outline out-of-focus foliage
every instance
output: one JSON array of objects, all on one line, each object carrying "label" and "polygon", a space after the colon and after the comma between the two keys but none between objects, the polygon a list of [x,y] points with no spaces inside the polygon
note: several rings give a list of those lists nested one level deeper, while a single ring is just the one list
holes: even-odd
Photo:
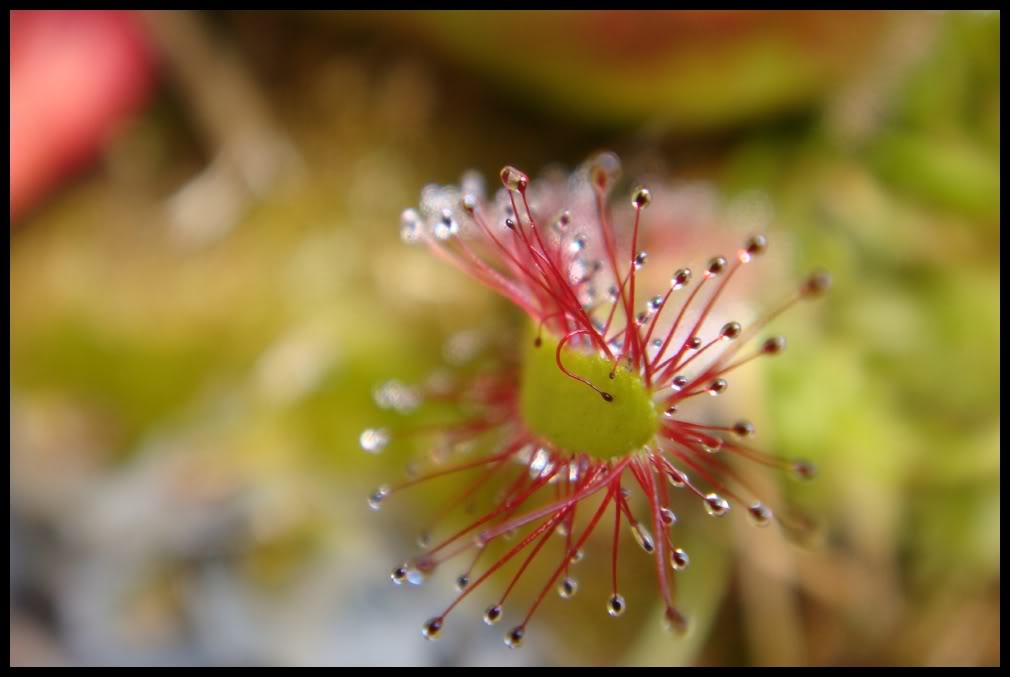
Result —
[{"label": "out-of-focus foliage", "polygon": [[[933,13],[655,17],[548,14],[493,16],[439,13],[398,16],[215,15],[204,19],[247,71],[299,157],[298,166],[261,193],[249,191],[232,220],[220,191],[207,192],[193,220],[178,217],[179,189],[217,150],[193,132],[192,102],[167,79],[158,100],[109,147],[100,166],[16,226],[11,239],[11,661],[95,663],[839,663],[999,663],[999,13]],[[720,532],[698,515],[683,522],[693,566],[680,577],[684,604],[698,623],[685,641],[663,633],[650,605],[649,562],[628,566],[630,612],[617,623],[603,613],[606,557],[588,557],[572,610],[552,598],[523,652],[507,652],[498,633],[461,617],[436,645],[421,640],[418,625],[450,595],[450,578],[421,589],[393,590],[384,572],[412,551],[419,520],[440,488],[423,489],[375,516],[363,499],[379,483],[399,476],[413,448],[394,444],[383,456],[368,456],[356,444],[361,429],[399,420],[371,403],[372,388],[386,379],[419,381],[442,363],[442,343],[455,331],[509,319],[501,305],[422,251],[399,242],[397,216],[427,181],[454,181],[462,169],[576,163],[600,145],[614,147],[635,166],[717,186],[729,196],[757,194],[773,206],[773,244],[786,252],[786,279],[815,264],[833,270],[836,289],[822,307],[805,307],[780,323],[791,349],[759,373],[762,445],[819,462],[819,479],[785,491],[822,521],[821,542],[809,550],[733,522]]]},{"label": "out-of-focus foliage", "polygon": [[612,10],[575,12],[548,11],[533,15],[503,11],[433,12],[382,16],[387,20],[425,37],[458,61],[500,83],[527,106],[550,109],[554,114],[589,124],[604,125],[649,123],[682,133],[708,129],[769,117],[806,106],[827,94],[844,76],[866,65],[866,54],[852,51],[854,38],[874,44],[887,17],[874,11],[846,13],[746,11],[666,11],[644,12]]}]

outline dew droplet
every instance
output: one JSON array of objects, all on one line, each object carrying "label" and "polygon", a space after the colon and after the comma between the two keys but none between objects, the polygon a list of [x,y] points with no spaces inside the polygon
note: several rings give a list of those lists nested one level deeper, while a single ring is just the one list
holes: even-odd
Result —
[{"label": "dew droplet", "polygon": [[657,311],[662,307],[663,303],[663,296],[658,295],[650,299],[647,306],[649,311],[653,313]]},{"label": "dew droplet", "polygon": [[461,203],[463,209],[469,214],[473,214],[476,209],[477,205],[477,200],[476,196],[470,193],[468,193],[463,196]]},{"label": "dew droplet", "polygon": [[727,265],[727,261],[725,257],[717,256],[710,260],[707,266],[706,273],[708,276],[712,277],[720,275],[725,269]]},{"label": "dew droplet", "polygon": [[419,406],[421,398],[416,390],[396,380],[392,380],[380,384],[373,392],[373,399],[380,408],[394,410],[401,413],[407,413],[415,409]]},{"label": "dew droplet", "polygon": [[466,589],[469,584],[469,576],[466,574],[462,574],[457,577],[455,584],[457,591],[461,592]]},{"label": "dew droplet", "polygon": [[571,264],[569,268],[569,282],[573,285],[579,285],[588,279],[587,272],[587,265],[585,259],[580,257],[575,259]]},{"label": "dew droplet", "polygon": [[702,443],[702,447],[708,454],[715,454],[720,452],[723,448],[724,442],[721,438],[713,436],[706,436]]},{"label": "dew droplet", "polygon": [[626,604],[622,595],[614,593],[607,601],[607,610],[609,615],[613,617],[619,617],[626,611]]},{"label": "dew droplet", "polygon": [[583,251],[587,245],[587,241],[586,237],[582,235],[578,235],[569,242],[568,247],[569,254],[577,254]]},{"label": "dew droplet", "polygon": [[654,552],[655,548],[654,542],[651,535],[642,524],[638,523],[632,525],[631,529],[636,541],[645,552],[651,554]]},{"label": "dew droplet", "polygon": [[405,580],[412,585],[419,586],[425,581],[426,575],[424,571],[415,564],[407,566]]},{"label": "dew droplet", "polygon": [[684,488],[687,484],[687,479],[681,471],[675,469],[671,469],[668,474],[669,483],[676,488]]},{"label": "dew droplet", "polygon": [[777,355],[784,351],[786,347],[786,340],[784,336],[773,336],[765,340],[762,346],[761,352],[770,355]]},{"label": "dew droplet", "polygon": [[805,280],[801,288],[801,294],[807,298],[817,297],[823,294],[830,288],[831,282],[831,277],[826,271],[816,271]]},{"label": "dew droplet", "polygon": [[567,227],[571,220],[571,215],[569,211],[565,209],[558,218],[557,222],[559,227],[563,229]]},{"label": "dew droplet", "polygon": [[677,610],[672,608],[667,608],[664,617],[664,625],[666,629],[680,636],[684,636],[687,632],[689,628],[689,623],[687,618]]},{"label": "dew droplet", "polygon": [[584,559],[585,555],[584,551],[581,549],[577,549],[573,554],[570,560],[570,564],[576,564],[580,562]]},{"label": "dew droplet", "polygon": [[740,334],[742,330],[742,327],[739,322],[732,321],[725,324],[720,331],[720,338],[725,341],[736,339]]},{"label": "dew droplet", "polygon": [[487,608],[483,617],[484,623],[489,626],[494,625],[502,618],[502,607],[499,605],[494,605]]},{"label": "dew droplet", "polygon": [[377,454],[384,450],[390,440],[390,435],[387,429],[381,428],[368,428],[361,433],[359,437],[359,442],[362,449],[373,454]]},{"label": "dew droplet", "polygon": [[664,525],[668,526],[672,526],[677,522],[677,518],[675,513],[671,509],[667,507],[661,507],[659,510],[660,518]]},{"label": "dew droplet", "polygon": [[681,289],[690,282],[692,274],[690,269],[686,268],[682,268],[675,272],[671,280],[671,285],[672,289],[677,290]]},{"label": "dew droplet", "polygon": [[757,234],[747,239],[744,244],[744,253],[749,257],[745,260],[749,260],[752,257],[763,254],[767,248],[768,244],[767,238],[762,234]]},{"label": "dew droplet", "polygon": [[406,564],[397,567],[392,571],[390,576],[393,583],[399,586],[406,580],[408,572]]},{"label": "dew droplet", "polygon": [[401,215],[400,224],[401,224],[400,235],[403,242],[410,244],[417,242],[420,238],[422,233],[422,219],[416,209],[411,208],[403,211]]},{"label": "dew droplet", "polygon": [[603,190],[607,189],[620,174],[621,168],[620,160],[613,152],[601,152],[589,161],[589,168],[590,180],[596,189]]},{"label": "dew droplet", "polygon": [[535,453],[529,465],[529,471],[531,479],[536,479],[539,477],[550,474],[555,465],[551,462],[551,456],[548,449],[541,447]]},{"label": "dew droplet", "polygon": [[700,336],[692,336],[686,343],[687,348],[693,350],[699,349],[702,345],[702,340]]},{"label": "dew droplet", "polygon": [[712,396],[717,396],[723,393],[728,388],[728,383],[725,379],[719,378],[710,383],[707,389],[708,393]]},{"label": "dew droplet", "polygon": [[740,420],[733,424],[733,433],[740,437],[750,437],[756,434],[756,429],[754,424],[747,420]]},{"label": "dew droplet", "polygon": [[646,207],[651,203],[651,193],[646,187],[639,186],[633,191],[632,202],[632,206],[639,209]]},{"label": "dew droplet", "polygon": [[526,174],[512,166],[505,166],[500,173],[500,177],[503,184],[508,190],[523,190],[527,187],[529,180]]},{"label": "dew droplet", "polygon": [[671,567],[676,571],[683,571],[688,567],[690,560],[686,551],[681,548],[676,548],[671,551],[670,560]]},{"label": "dew droplet", "polygon": [[748,515],[750,520],[755,526],[764,527],[770,524],[772,517],[772,511],[766,506],[758,501],[748,507]]},{"label": "dew droplet", "polygon": [[709,515],[720,517],[728,513],[730,509],[730,505],[726,499],[716,493],[711,493],[705,496],[705,508]]},{"label": "dew droplet", "polygon": [[563,599],[569,599],[574,596],[578,588],[578,582],[569,577],[565,577],[559,584],[557,588],[559,596]]},{"label": "dew droplet", "polygon": [[443,619],[440,617],[434,617],[425,622],[422,628],[422,634],[426,639],[433,640],[437,638],[440,634],[443,626]]},{"label": "dew droplet", "polygon": [[463,193],[472,195],[479,200],[482,199],[485,193],[485,182],[483,177],[480,172],[471,169],[464,172],[460,178],[460,188]]},{"label": "dew droplet", "polygon": [[418,547],[422,549],[426,549],[430,546],[431,538],[429,531],[423,531],[418,534],[416,541]]},{"label": "dew droplet", "polygon": [[619,290],[617,286],[613,285],[608,288],[608,293],[607,291],[608,298],[612,303],[616,303],[619,297]]},{"label": "dew droplet", "polygon": [[445,209],[438,220],[434,224],[432,230],[435,237],[440,240],[447,240],[459,233],[459,223],[454,219],[451,210]]},{"label": "dew droplet", "polygon": [[671,382],[671,386],[674,390],[679,391],[683,389],[688,383],[688,379],[682,375],[678,375],[673,378]]},{"label": "dew droplet", "polygon": [[525,633],[524,626],[517,626],[511,630],[506,634],[504,639],[506,646],[513,649],[521,647]]},{"label": "dew droplet", "polygon": [[677,407],[675,406],[670,406],[672,407],[668,407],[664,412],[664,415],[669,418],[671,418],[675,415],[677,411]]},{"label": "dew droplet", "polygon": [[382,485],[371,494],[368,499],[368,505],[372,510],[377,511],[381,508],[382,501],[389,495],[391,490],[388,485]]},{"label": "dew droplet", "polygon": [[799,460],[791,463],[790,469],[793,476],[797,479],[806,481],[807,480],[811,480],[816,477],[817,470],[815,465],[808,461]]},{"label": "dew droplet", "polygon": [[648,256],[647,252],[643,250],[638,252],[634,259],[634,266],[636,270],[640,269],[646,262]]}]

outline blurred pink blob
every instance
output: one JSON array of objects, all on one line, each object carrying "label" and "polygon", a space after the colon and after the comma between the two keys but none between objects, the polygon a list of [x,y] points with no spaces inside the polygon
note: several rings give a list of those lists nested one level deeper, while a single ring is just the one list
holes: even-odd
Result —
[{"label": "blurred pink blob", "polygon": [[144,102],[154,80],[154,55],[139,17],[132,12],[116,11],[14,11],[10,13],[10,215],[12,224],[49,193],[62,180],[94,159],[121,123]]}]

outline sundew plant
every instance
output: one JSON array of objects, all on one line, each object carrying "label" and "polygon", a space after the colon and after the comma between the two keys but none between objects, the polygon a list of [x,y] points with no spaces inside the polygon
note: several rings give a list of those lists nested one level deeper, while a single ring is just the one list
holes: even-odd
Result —
[{"label": "sundew plant", "polygon": [[[553,589],[563,600],[577,594],[578,584],[571,571],[595,529],[611,530],[611,595],[600,604],[612,618],[621,616],[628,606],[618,587],[619,540],[624,528],[653,560],[656,584],[668,628],[681,635],[688,628],[688,613],[676,604],[676,576],[689,565],[689,554],[675,544],[671,531],[678,520],[669,500],[674,490],[693,494],[710,517],[722,517],[738,505],[758,528],[777,522],[789,533],[805,529],[804,520],[762,498],[747,473],[748,462],[780,469],[799,479],[811,479],[816,471],[810,462],[773,456],[751,444],[756,427],[744,417],[714,422],[697,402],[726,392],[734,373],[757,359],[779,356],[786,349],[785,337],[767,331],[774,320],[796,303],[822,295],[831,283],[826,273],[814,272],[747,325],[725,314],[719,303],[745,267],[754,265],[769,245],[765,233],[753,233],[733,251],[712,256],[702,270],[675,269],[666,288],[645,293],[639,277],[650,256],[641,246],[641,216],[654,200],[649,189],[641,186],[631,192],[632,222],[618,229],[608,200],[620,171],[617,156],[602,152],[565,179],[534,182],[517,168],[506,167],[499,173],[503,187],[488,201],[478,176],[468,173],[459,186],[428,186],[418,208],[402,212],[401,235],[407,243],[427,245],[435,255],[511,302],[528,317],[528,327],[508,354],[468,378],[409,386],[394,381],[377,389],[379,405],[408,412],[426,399],[452,403],[462,413],[459,421],[435,431],[445,449],[465,449],[477,439],[494,439],[488,452],[442,464],[399,483],[379,487],[368,500],[376,510],[393,495],[418,484],[463,472],[472,476],[438,513],[444,517],[456,509],[468,513],[466,524],[435,541],[428,530],[420,541],[424,551],[392,570],[392,582],[419,584],[443,563],[461,559],[456,598],[421,626],[424,637],[437,639],[454,609],[500,570],[513,563],[510,583],[492,594],[483,622],[495,626],[505,615],[511,592],[536,558],[552,559],[549,576],[504,636],[508,647],[520,647],[534,614]],[[369,428],[359,440],[368,452],[380,452],[394,436],[388,428]],[[494,497],[490,510],[475,510],[473,498],[483,491]],[[547,547],[555,533],[564,539],[561,551]],[[485,555],[494,541],[504,542],[499,555]]]}]

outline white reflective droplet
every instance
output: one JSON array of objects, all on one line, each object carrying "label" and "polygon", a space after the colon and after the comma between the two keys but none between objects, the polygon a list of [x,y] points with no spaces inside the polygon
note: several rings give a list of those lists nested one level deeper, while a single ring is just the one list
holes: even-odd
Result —
[{"label": "white reflective droplet", "polygon": [[705,498],[705,508],[709,515],[720,517],[728,513],[730,509],[730,505],[726,499],[714,493],[710,493]]},{"label": "white reflective droplet", "polygon": [[362,449],[370,453],[375,454],[380,453],[388,444],[390,440],[389,432],[385,429],[379,428],[370,428],[363,431],[359,438],[359,442]]},{"label": "white reflective droplet", "polygon": [[422,220],[420,215],[415,209],[411,208],[402,212],[400,221],[401,227],[400,231],[401,239],[408,244],[416,242],[420,239],[422,232]]},{"label": "white reflective droplet", "polygon": [[534,454],[530,464],[530,476],[534,479],[550,473],[554,467],[550,459],[550,452],[544,448],[539,448]]}]

